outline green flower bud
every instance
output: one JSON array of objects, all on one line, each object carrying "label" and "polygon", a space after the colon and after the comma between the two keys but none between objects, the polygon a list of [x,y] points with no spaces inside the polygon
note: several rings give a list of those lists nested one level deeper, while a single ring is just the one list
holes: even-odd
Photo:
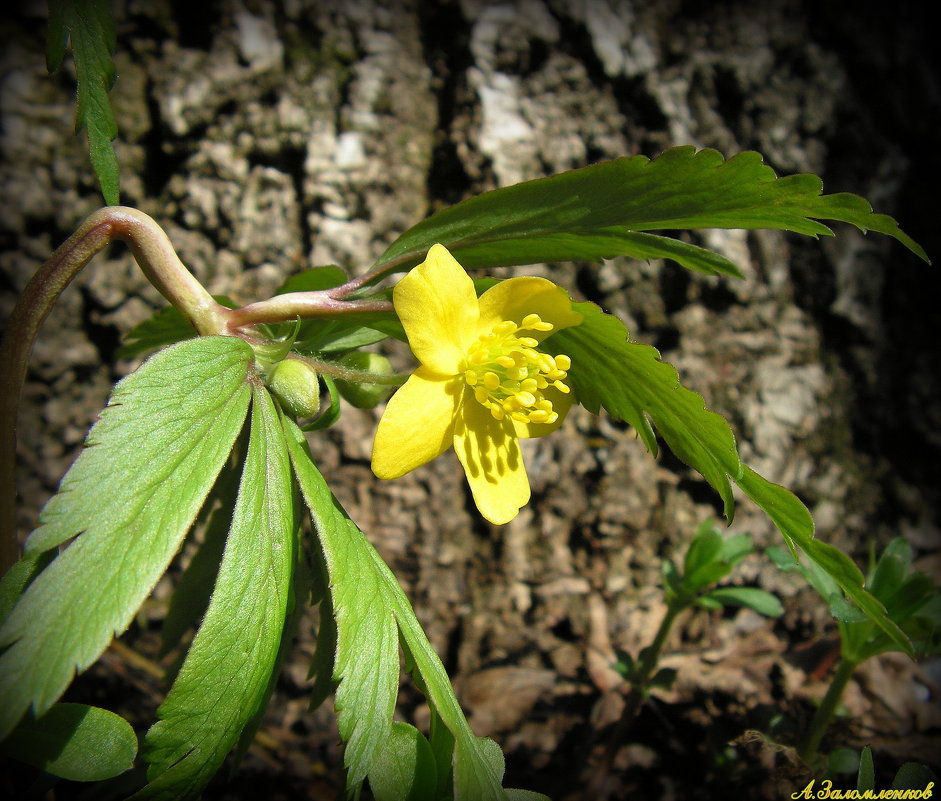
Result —
[{"label": "green flower bud", "polygon": [[[336,385],[342,397],[354,407],[365,409],[372,408],[385,400],[395,387],[387,384],[380,384],[365,382],[355,382],[337,378]],[[354,351],[345,355],[340,361],[341,365],[352,370],[386,376],[394,374],[390,362],[386,357],[376,353],[360,351]]]},{"label": "green flower bud", "polygon": [[320,388],[317,372],[306,363],[295,359],[287,359],[277,364],[270,377],[268,387],[277,398],[285,411],[297,418],[309,418],[315,416],[320,408]]}]

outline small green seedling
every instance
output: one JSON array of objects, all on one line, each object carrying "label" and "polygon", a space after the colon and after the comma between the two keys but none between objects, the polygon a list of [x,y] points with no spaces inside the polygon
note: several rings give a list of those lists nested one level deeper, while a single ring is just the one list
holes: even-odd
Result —
[{"label": "small green seedling", "polygon": [[[879,654],[904,650],[880,628],[872,625],[870,618],[849,601],[839,585],[819,565],[797,561],[789,551],[771,547],[767,553],[782,570],[797,570],[824,599],[837,622],[840,639],[840,659],[836,672],[808,730],[801,741],[798,751],[803,760],[810,765],[817,763],[820,744],[845,688],[855,669],[863,662]],[[908,542],[901,537],[890,542],[877,560],[873,557],[865,581],[865,589],[883,605],[889,618],[910,638],[916,656],[941,652],[941,597],[936,584],[929,575],[911,570],[912,550]]]}]

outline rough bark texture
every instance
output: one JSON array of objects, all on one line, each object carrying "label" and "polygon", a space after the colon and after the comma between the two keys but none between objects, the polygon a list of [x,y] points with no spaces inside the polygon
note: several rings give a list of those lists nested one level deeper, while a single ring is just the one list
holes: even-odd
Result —
[{"label": "rough bark texture", "polygon": [[[779,173],[815,171],[830,191],[856,191],[896,218],[937,258],[941,252],[932,198],[938,181],[939,71],[926,20],[907,3],[842,7],[785,0],[755,4],[597,0],[270,2],[126,2],[118,3],[117,108],[123,203],[140,207],[164,225],[185,263],[213,291],[241,302],[268,297],[285,276],[313,264],[363,269],[399,233],[433,210],[487,189],[614,157],[689,143],[727,153],[756,148]],[[339,425],[311,441],[314,454],[352,516],[393,566],[458,688],[476,732],[497,738],[508,755],[508,783],[575,800],[620,708],[623,688],[610,667],[615,647],[635,653],[650,640],[664,609],[658,582],[661,558],[679,553],[700,520],[720,514],[717,499],[702,479],[668,454],[654,461],[629,428],[582,412],[527,452],[535,499],[516,521],[500,530],[480,523],[452,455],[391,484],[373,479],[368,460],[377,413],[347,409]],[[900,534],[912,541],[922,569],[937,575],[941,479],[938,276],[893,242],[840,227],[838,238],[819,242],[776,233],[713,232],[694,237],[734,259],[747,280],[702,279],[665,263],[553,264],[531,268],[623,318],[635,339],[654,344],[712,409],[731,419],[746,463],[801,495],[815,514],[819,535],[865,560],[869,548]],[[804,775],[752,729],[774,736],[774,715],[805,722],[825,686],[834,629],[815,595],[755,555],[734,578],[781,594],[788,613],[775,623],[749,613],[686,616],[670,641],[664,663],[680,670],[676,685],[643,711],[615,762],[618,797],[705,799],[731,789],[744,798],[780,797]],[[68,69],[52,79],[44,73],[42,4],[4,20],[0,65],[0,188],[0,276],[5,313],[30,274],[100,201],[81,141],[72,136],[74,84]],[[24,535],[68,466],[113,381],[135,366],[113,360],[122,334],[162,304],[125,250],[99,256],[62,298],[36,346],[19,429],[19,519]],[[305,672],[312,645],[308,625],[265,722],[266,739],[249,754],[235,783],[212,788],[210,798],[330,798],[341,758],[329,708],[307,714]],[[836,726],[826,746],[874,744],[877,767],[892,773],[903,760],[936,761],[937,687],[921,667],[887,656],[861,668],[845,698],[853,723]],[[111,654],[75,691],[104,697],[145,726],[162,688]],[[761,547],[780,542],[767,519],[745,501],[732,529],[751,532]],[[162,586],[127,640],[147,653],[167,594]],[[420,698],[405,686],[402,713],[423,720]]]}]

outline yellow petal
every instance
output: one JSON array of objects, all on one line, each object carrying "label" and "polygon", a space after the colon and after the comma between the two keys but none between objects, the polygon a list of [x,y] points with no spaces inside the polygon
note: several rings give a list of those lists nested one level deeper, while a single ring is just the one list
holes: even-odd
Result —
[{"label": "yellow petal", "polygon": [[463,382],[461,378],[438,376],[421,366],[392,397],[388,403],[377,428],[373,446],[372,471],[381,479],[397,478],[437,457],[451,446],[457,411],[463,391]]},{"label": "yellow petal", "polygon": [[442,245],[435,244],[429,251],[424,262],[413,269],[397,284],[393,292],[393,304],[406,332],[412,351],[422,364],[443,375],[457,375],[469,346],[477,336],[478,304],[472,280],[461,266]]},{"label": "yellow petal", "polygon": [[504,524],[513,519],[530,498],[530,488],[518,442],[508,421],[496,421],[488,410],[469,396],[460,409],[454,433],[454,448],[462,464],[476,504],[483,517],[494,524]]},{"label": "yellow petal", "polygon": [[572,310],[572,303],[566,292],[550,281],[536,277],[519,277],[502,281],[484,292],[479,299],[480,314],[477,329],[482,333],[489,332],[495,325],[504,320],[511,320],[519,325],[527,314],[535,313],[555,327],[550,332],[526,331],[525,335],[540,341],[558,330],[579,324],[582,320],[582,315]]},{"label": "yellow petal", "polygon": [[550,424],[525,423],[514,420],[512,422],[516,436],[520,438],[532,438],[544,436],[554,431],[561,426],[574,401],[572,392],[564,393],[553,387],[549,386],[542,390],[544,397],[552,403],[554,411],[559,415],[557,420]]}]

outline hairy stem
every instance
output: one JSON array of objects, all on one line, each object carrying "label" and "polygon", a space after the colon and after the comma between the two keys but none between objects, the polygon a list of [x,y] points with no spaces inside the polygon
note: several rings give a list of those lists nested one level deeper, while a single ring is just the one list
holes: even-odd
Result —
[{"label": "hairy stem", "polygon": [[238,309],[224,310],[228,330],[233,331],[241,327],[265,323],[280,322],[322,316],[340,316],[359,313],[391,312],[393,308],[390,302],[379,300],[341,300],[342,296],[346,294],[345,285],[334,289],[304,292],[285,293],[266,300],[250,304]]},{"label": "hairy stem", "polygon": [[19,552],[15,528],[15,495],[14,476],[16,445],[16,416],[33,343],[44,320],[48,315],[60,294],[91,258],[114,240],[126,241],[147,278],[169,301],[186,315],[200,334],[221,333],[225,328],[225,309],[219,306],[179,260],[167,236],[152,218],[137,210],[125,207],[106,207],[89,216],[76,231],[33,276],[24,288],[8,321],[0,348],[0,457],[0,573],[4,573],[16,561]]}]

